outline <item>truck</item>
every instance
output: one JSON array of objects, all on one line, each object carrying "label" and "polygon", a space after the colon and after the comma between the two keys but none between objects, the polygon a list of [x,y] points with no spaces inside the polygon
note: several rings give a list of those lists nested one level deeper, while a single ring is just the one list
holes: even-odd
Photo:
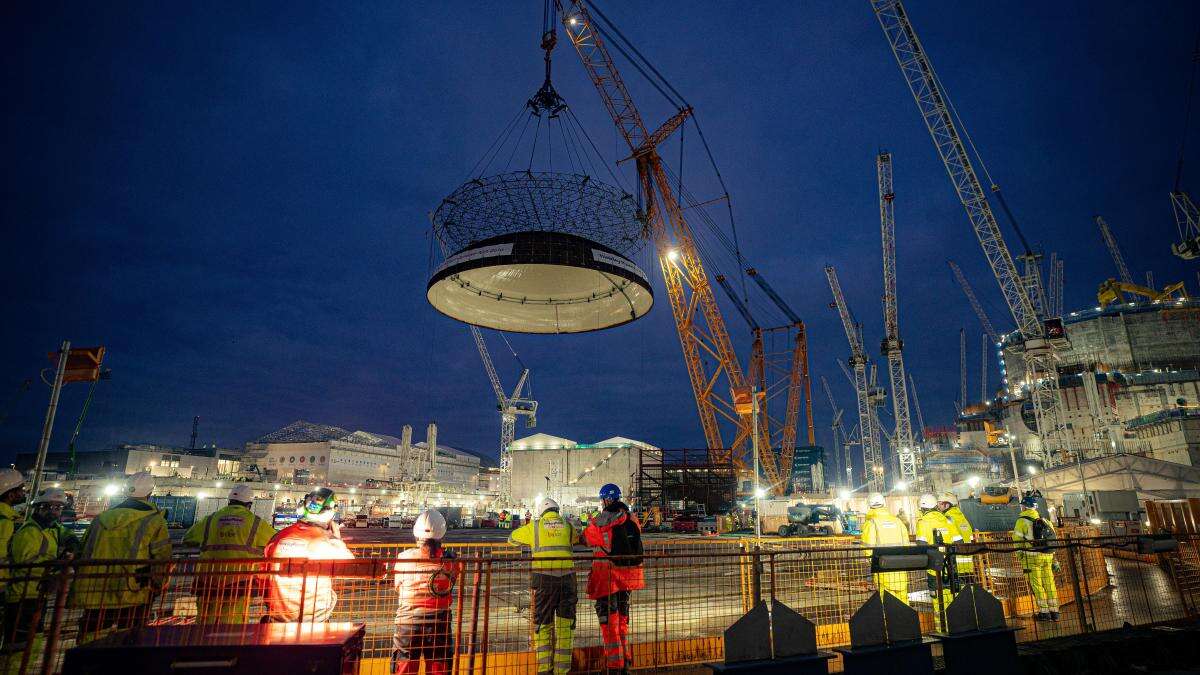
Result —
[{"label": "truck", "polygon": [[830,535],[846,533],[850,528],[846,519],[840,510],[836,506],[825,504],[805,504],[801,503],[787,508],[787,522],[779,526],[777,530],[779,536],[808,535]]}]

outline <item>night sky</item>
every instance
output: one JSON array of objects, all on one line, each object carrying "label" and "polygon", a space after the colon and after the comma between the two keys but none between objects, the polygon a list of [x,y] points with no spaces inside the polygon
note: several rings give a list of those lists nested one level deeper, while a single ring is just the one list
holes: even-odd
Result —
[{"label": "night sky", "polygon": [[[433,311],[423,298],[431,251],[426,214],[454,189],[541,80],[541,1],[488,3],[5,3],[0,21],[4,45],[3,320],[0,360],[0,460],[36,446],[48,393],[36,379],[60,340],[108,346],[112,380],[101,382],[77,447],[88,450],[126,441],[187,445],[193,415],[201,416],[200,442],[236,446],[297,419],[398,435],[405,422],[423,439],[425,425],[436,420],[444,443],[493,453],[499,431],[492,394],[467,329]],[[879,233],[874,160],[881,147],[894,153],[901,327],[927,425],[950,424],[958,388],[958,332],[968,328],[971,398],[979,396],[979,324],[945,266],[948,256],[960,262],[999,328],[1012,323],[868,2],[605,2],[600,6],[695,108],[731,193],[742,251],[808,322],[812,374],[829,378],[842,407],[853,408],[853,393],[834,361],[849,352],[821,268],[834,263],[874,355],[882,332]],[[1094,306],[1096,283],[1116,273],[1091,218],[1106,215],[1138,280],[1152,269],[1160,285],[1183,279],[1194,292],[1197,266],[1169,255],[1175,228],[1168,199],[1183,127],[1185,93],[1200,5],[1193,3],[949,3],[914,0],[906,4],[917,30],[987,164],[1034,244],[1065,257],[1067,309]],[[619,434],[666,447],[699,447],[704,442],[659,273],[643,255],[659,299],[650,316],[620,329],[578,336],[509,338],[533,374],[533,392],[541,404],[539,431],[588,442]],[[556,84],[610,162],[627,154],[565,39],[556,58]],[[699,197],[718,196],[693,129],[684,136],[684,172]],[[624,72],[651,128],[673,111],[631,68]],[[76,383],[63,396],[52,448],[64,448],[87,389]],[[1183,186],[1200,191],[1200,142],[1193,129]],[[492,352],[509,387],[519,367],[497,335],[490,334]],[[829,408],[814,378],[818,439],[828,444]],[[745,355],[749,331],[728,304],[727,325]],[[662,150],[677,171],[678,139]],[[25,378],[36,378],[31,391],[16,395]]]}]

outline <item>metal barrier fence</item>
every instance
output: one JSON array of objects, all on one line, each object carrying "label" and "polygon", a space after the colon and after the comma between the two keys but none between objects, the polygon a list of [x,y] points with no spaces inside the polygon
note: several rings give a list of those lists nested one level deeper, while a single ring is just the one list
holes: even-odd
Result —
[{"label": "metal barrier fence", "polygon": [[[128,627],[213,623],[251,625],[270,617],[306,624],[353,622],[367,626],[360,674],[392,672],[393,637],[397,630],[399,588],[407,582],[436,582],[428,569],[414,569],[415,560],[398,558],[405,546],[359,548],[357,561],[242,561],[218,563],[181,559],[151,566],[142,561],[56,563],[0,569],[9,583],[2,651],[5,673],[59,673],[67,650]],[[645,589],[632,593],[630,631],[633,668],[661,670],[723,659],[722,632],[760,599],[779,599],[817,624],[818,645],[823,648],[849,644],[848,618],[877,588],[870,569],[870,550],[854,545],[848,537],[798,539],[722,539],[646,540]],[[971,560],[973,577],[1001,600],[1010,624],[1022,628],[1017,639],[1027,641],[1196,617],[1200,601],[1200,539],[1185,539],[1176,551],[1145,556],[1133,550],[1136,537],[1094,537],[1051,541],[1059,620],[1034,620],[1038,602],[1031,587],[1027,554],[1005,540],[945,549],[956,570]],[[513,550],[490,545],[447,546],[457,554],[447,568],[457,579],[443,602],[446,612],[423,631],[448,656],[453,673],[533,673],[536,663],[530,585],[531,559]],[[574,557],[578,595],[571,672],[604,672],[598,617],[585,591],[592,556]],[[933,632],[941,596],[923,571],[903,573],[904,586],[889,582],[920,614],[923,632]],[[411,625],[411,614],[399,613],[404,625]]]}]

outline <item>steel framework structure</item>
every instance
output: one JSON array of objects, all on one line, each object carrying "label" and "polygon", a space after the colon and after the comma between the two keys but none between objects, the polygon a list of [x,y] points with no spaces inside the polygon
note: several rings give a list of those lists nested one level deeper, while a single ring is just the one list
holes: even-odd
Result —
[{"label": "steel framework structure", "polygon": [[884,291],[883,298],[885,335],[882,345],[882,353],[887,359],[895,425],[893,447],[898,459],[899,479],[911,486],[916,486],[918,482],[917,446],[913,434],[903,353],[903,345],[899,331],[896,280],[894,198],[893,177],[893,165],[890,153],[882,152],[876,158],[881,230]]},{"label": "steel framework structure", "polygon": [[[940,157],[1024,342],[1025,381],[1034,409],[1040,448],[1026,449],[1029,454],[1050,461],[1057,459],[1053,453],[1072,450],[1064,422],[1055,348],[1045,337],[1043,318],[1030,295],[1042,298],[1036,256],[1027,253],[1025,276],[1018,271],[956,125],[947,100],[930,61],[921,44],[900,0],[871,0],[871,4]],[[1040,289],[1030,288],[1036,282]]]},{"label": "steel framework structure", "polygon": [[821,376],[821,382],[830,406],[832,415],[831,420],[831,428],[836,456],[838,475],[845,480],[845,486],[853,488],[853,469],[850,454],[850,448],[853,443],[846,431],[843,422],[844,412],[837,404],[827,380],[824,376]]},{"label": "steel framework structure", "polygon": [[867,358],[864,350],[861,329],[855,322],[846,303],[835,268],[826,265],[825,271],[835,304],[851,349],[850,364],[853,371],[853,380],[856,392],[860,442],[863,453],[865,482],[871,492],[882,492],[884,485],[884,468],[881,451],[880,430],[873,411],[872,388],[867,375]]},{"label": "steel framework structure", "polygon": [[510,496],[512,456],[510,447],[515,439],[515,428],[517,416],[527,417],[526,426],[531,428],[536,426],[537,401],[530,398],[523,398],[521,394],[528,380],[529,370],[524,367],[511,395],[506,395],[480,329],[472,324],[470,329],[497,400],[497,409],[501,417],[500,454],[501,479],[500,494],[502,500],[507,500]]},{"label": "steel framework structure", "polygon": [[[748,384],[737,357],[692,232],[656,148],[691,115],[691,107],[681,108],[657,130],[649,132],[583,0],[555,0],[562,24],[616,128],[627,143],[637,167],[639,182],[646,206],[646,226],[655,246],[703,431],[715,463],[732,457],[739,462],[751,432],[750,415],[737,413],[732,402],[732,390],[743,390]],[[736,429],[732,444],[724,443],[719,420],[724,419]],[[774,465],[769,446],[760,450],[763,466]],[[706,357],[714,362],[712,368],[705,363]],[[767,475],[768,480],[778,481],[778,476]],[[718,386],[723,376],[727,387]]]},{"label": "steel framework structure", "polygon": [[980,321],[985,332],[993,343],[999,342],[999,336],[972,288],[959,267],[953,260],[947,260],[947,263],[953,274],[957,282],[963,291],[973,309]]},{"label": "steel framework structure", "polygon": [[1121,281],[1130,284],[1134,283],[1128,268],[1124,260],[1116,240],[1104,218],[1097,214],[1094,219],[1116,267]]}]

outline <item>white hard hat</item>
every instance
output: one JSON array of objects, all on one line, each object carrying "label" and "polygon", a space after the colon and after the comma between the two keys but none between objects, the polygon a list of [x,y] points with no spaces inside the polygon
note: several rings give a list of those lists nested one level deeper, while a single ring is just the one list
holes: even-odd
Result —
[{"label": "white hard hat", "polygon": [[950,492],[944,492],[939,498],[939,502],[945,502],[954,505],[958,503],[958,498],[954,493]]},{"label": "white hard hat", "polygon": [[154,478],[149,472],[138,472],[133,475],[130,482],[129,496],[135,498],[148,498],[154,489]]},{"label": "white hard hat", "polygon": [[25,480],[23,475],[15,469],[11,468],[0,470],[0,495],[5,493],[24,484]]},{"label": "white hard hat", "polygon": [[537,512],[539,516],[551,510],[559,510],[560,506],[554,499],[546,498],[539,503]]},{"label": "white hard hat", "polygon": [[870,494],[868,498],[868,505],[872,508],[877,508],[885,506],[885,497],[880,493],[876,492]]},{"label": "white hard hat", "polygon": [[925,493],[920,496],[918,503],[919,508],[924,509],[931,509],[936,508],[938,499],[933,494],[929,493]]},{"label": "white hard hat", "polygon": [[242,483],[232,488],[229,494],[229,500],[247,503],[254,501],[254,492],[252,487],[246,483]]},{"label": "white hard hat", "polygon": [[413,527],[413,535],[418,542],[431,539],[440,540],[444,538],[447,530],[447,525],[444,515],[439,511],[431,509],[421,512],[417,517]]},{"label": "white hard hat", "polygon": [[64,505],[68,502],[65,491],[60,488],[47,488],[32,500],[32,504],[50,503]]}]

